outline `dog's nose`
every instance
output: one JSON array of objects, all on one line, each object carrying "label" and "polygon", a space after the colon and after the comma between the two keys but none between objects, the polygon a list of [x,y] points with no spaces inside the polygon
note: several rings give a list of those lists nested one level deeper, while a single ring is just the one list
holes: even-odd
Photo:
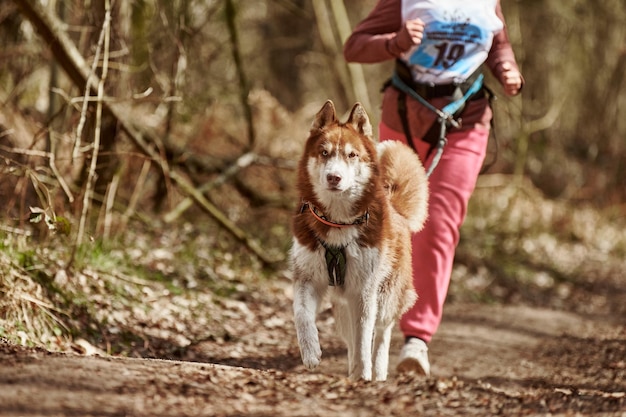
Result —
[{"label": "dog's nose", "polygon": [[335,187],[340,184],[342,177],[336,174],[327,174],[327,182],[330,184],[328,185],[335,186]]}]

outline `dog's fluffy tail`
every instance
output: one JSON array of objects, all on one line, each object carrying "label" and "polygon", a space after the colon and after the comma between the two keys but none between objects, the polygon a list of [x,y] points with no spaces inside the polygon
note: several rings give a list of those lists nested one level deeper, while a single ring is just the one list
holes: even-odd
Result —
[{"label": "dog's fluffy tail", "polygon": [[428,207],[428,179],[424,168],[414,151],[404,144],[393,140],[381,141],[377,146],[378,156],[380,163],[382,181],[384,186],[389,194],[390,202],[397,212],[408,220],[410,231],[415,232],[421,230],[427,217]]}]

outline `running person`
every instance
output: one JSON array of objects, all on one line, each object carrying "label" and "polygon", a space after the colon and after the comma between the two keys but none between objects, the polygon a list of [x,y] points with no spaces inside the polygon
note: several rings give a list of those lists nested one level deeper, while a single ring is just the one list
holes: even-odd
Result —
[{"label": "running person", "polygon": [[[470,2],[463,0],[380,0],[368,16],[358,24],[344,46],[344,55],[347,62],[375,63],[396,59],[396,76],[402,81],[387,84],[384,92],[379,136],[380,140],[397,140],[412,145],[427,169],[435,157],[441,157],[429,179],[429,217],[422,231],[414,235],[412,240],[414,283],[419,299],[401,319],[400,324],[405,340],[398,365],[398,371],[415,371],[430,376],[430,366],[427,346],[440,324],[451,275],[455,251],[459,240],[459,231],[465,217],[468,203],[485,157],[492,115],[488,94],[481,84],[476,84],[482,67],[487,66],[508,95],[517,95],[522,88],[523,82],[506,30],[499,0],[479,0]],[[440,109],[459,98],[471,87],[479,87],[479,91],[468,98],[462,109],[454,115],[461,124],[448,126],[445,149],[439,156],[435,151],[440,134],[438,116],[430,106]],[[413,92],[403,90],[399,85],[408,86]],[[416,92],[426,103],[415,97]]]}]

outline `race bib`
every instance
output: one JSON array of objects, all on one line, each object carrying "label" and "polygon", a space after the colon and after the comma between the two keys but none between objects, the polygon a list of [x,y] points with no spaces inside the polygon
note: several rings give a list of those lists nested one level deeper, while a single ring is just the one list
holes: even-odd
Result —
[{"label": "race bib", "polygon": [[414,80],[421,83],[434,84],[460,83],[466,80],[486,60],[495,34],[503,29],[503,24],[496,14],[496,0],[469,1],[465,0],[428,0],[418,1],[402,0],[402,17],[404,21],[420,18],[426,24],[422,43],[408,51],[401,57],[411,69]]}]

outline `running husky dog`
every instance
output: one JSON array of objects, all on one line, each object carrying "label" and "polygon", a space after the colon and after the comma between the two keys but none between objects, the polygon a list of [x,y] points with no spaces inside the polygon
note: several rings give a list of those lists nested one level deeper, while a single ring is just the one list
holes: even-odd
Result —
[{"label": "running husky dog", "polygon": [[294,320],[303,363],[310,370],[319,365],[322,356],[315,319],[326,293],[330,292],[337,329],[347,344],[349,375],[351,379],[382,380],[387,379],[390,341],[394,322],[418,299],[412,284],[411,233],[421,229],[427,215],[428,190],[426,173],[416,154],[407,146],[397,141],[374,142],[369,118],[360,102],[354,105],[346,123],[338,122],[333,102],[328,100],[315,117],[299,166],[297,184],[302,202],[293,219],[293,244],[290,255],[294,282]]}]

